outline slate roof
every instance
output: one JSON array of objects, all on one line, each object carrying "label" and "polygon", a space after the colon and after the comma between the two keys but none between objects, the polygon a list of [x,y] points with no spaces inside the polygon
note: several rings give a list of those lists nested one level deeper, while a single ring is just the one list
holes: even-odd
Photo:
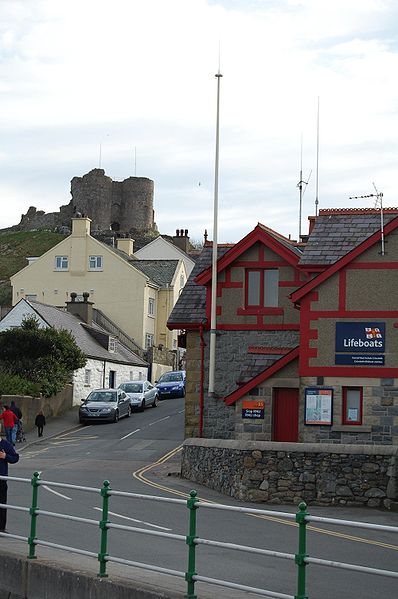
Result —
[{"label": "slate roof", "polygon": [[103,335],[110,336],[107,332],[98,325],[94,323],[89,326],[70,313],[59,308],[38,302],[33,300],[28,302],[39,315],[51,326],[57,329],[64,329],[70,332],[75,339],[79,347],[87,357],[138,366],[147,366],[147,363],[134,353],[127,348],[118,340],[115,352],[110,352],[101,345],[90,332],[92,328],[94,335],[97,331],[98,336]]},{"label": "slate roof", "polygon": [[276,355],[254,354],[247,354],[241,364],[241,370],[238,378],[236,382],[238,385],[242,385],[246,383],[274,364],[284,354]]},{"label": "slate roof", "polygon": [[165,287],[172,283],[179,261],[180,260],[134,260],[133,266],[142,272],[160,287]]},{"label": "slate roof", "polygon": [[[320,211],[316,218],[314,227],[305,246],[299,265],[331,265],[337,261],[373,234],[380,229],[380,211],[375,209],[326,209]],[[398,216],[398,209],[394,208],[383,209],[385,225]]]},{"label": "slate roof", "polygon": [[[172,328],[186,328],[185,325],[198,325],[202,323],[205,317],[206,289],[204,286],[195,283],[195,277],[212,264],[212,245],[206,245],[198,257],[194,267],[181,293],[179,298],[170,315],[167,324]],[[223,245],[219,244],[218,249],[218,259],[222,256],[232,247],[231,244]],[[180,327],[176,325],[184,325]]]}]

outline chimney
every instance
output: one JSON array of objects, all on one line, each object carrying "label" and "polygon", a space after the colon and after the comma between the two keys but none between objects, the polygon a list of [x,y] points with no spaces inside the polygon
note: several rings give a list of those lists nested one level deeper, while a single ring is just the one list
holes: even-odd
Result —
[{"label": "chimney", "polygon": [[66,303],[67,311],[77,317],[88,325],[92,325],[93,315],[93,302],[88,301],[89,295],[88,291],[83,293],[83,300],[77,299],[77,294],[74,292],[70,294],[71,300]]},{"label": "chimney", "polygon": [[[81,216],[77,216],[72,219],[72,228],[71,237],[84,237],[90,235],[91,221],[88,217]],[[78,214],[80,213],[75,213]]]},{"label": "chimney", "polygon": [[130,256],[132,256],[134,252],[134,239],[128,238],[119,238],[118,236],[117,241],[117,249],[124,252],[125,253]]},{"label": "chimney", "polygon": [[173,244],[179,248],[186,253],[188,253],[190,248],[189,238],[188,233],[188,229],[182,229],[178,230],[177,228],[176,233],[176,235],[172,237],[173,241]]}]

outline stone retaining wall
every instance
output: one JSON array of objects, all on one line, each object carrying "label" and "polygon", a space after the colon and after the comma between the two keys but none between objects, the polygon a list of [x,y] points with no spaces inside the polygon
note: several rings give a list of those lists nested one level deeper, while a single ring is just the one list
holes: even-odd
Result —
[{"label": "stone retaining wall", "polygon": [[184,443],[182,461],[182,477],[241,500],[275,504],[298,503],[303,500],[312,505],[334,505],[380,507],[390,509],[398,498],[398,448],[391,446],[331,445],[312,443],[299,444],[289,443],[242,441],[219,439],[187,439]]}]

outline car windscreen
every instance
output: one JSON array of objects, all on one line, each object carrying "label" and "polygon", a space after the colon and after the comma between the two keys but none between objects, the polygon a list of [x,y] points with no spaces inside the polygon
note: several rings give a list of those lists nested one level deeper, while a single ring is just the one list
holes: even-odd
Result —
[{"label": "car windscreen", "polygon": [[171,373],[165,373],[159,380],[159,382],[169,382],[182,381],[184,376],[180,373],[169,372]]},{"label": "car windscreen", "polygon": [[143,387],[142,383],[127,383],[120,386],[126,393],[141,393],[143,389]]},{"label": "car windscreen", "polygon": [[114,392],[92,392],[87,398],[88,403],[89,402],[116,402],[117,400],[117,394]]}]

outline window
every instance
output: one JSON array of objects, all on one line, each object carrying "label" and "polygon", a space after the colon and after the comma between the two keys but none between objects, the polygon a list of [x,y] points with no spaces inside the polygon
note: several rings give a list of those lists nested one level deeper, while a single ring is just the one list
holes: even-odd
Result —
[{"label": "window", "polygon": [[155,299],[153,298],[149,298],[148,305],[148,315],[153,316],[154,316],[155,312]]},{"label": "window", "polygon": [[147,333],[145,339],[145,349],[148,349],[153,346],[154,342],[154,335],[152,334]]},{"label": "window", "polygon": [[117,344],[117,340],[113,337],[109,337],[108,344],[108,351],[111,352],[115,352],[116,350]]},{"label": "window", "polygon": [[246,307],[278,307],[279,271],[276,269],[265,270],[261,269],[246,270]]},{"label": "window", "polygon": [[102,270],[103,266],[103,257],[101,256],[89,256],[89,270]]},{"label": "window", "polygon": [[68,257],[66,256],[56,256],[55,259],[55,269],[58,270],[68,270]]},{"label": "window", "polygon": [[363,393],[363,389],[360,387],[343,387],[343,402],[342,423],[345,424],[359,425],[362,424],[362,415]]},{"label": "window", "polygon": [[85,371],[85,379],[84,384],[86,385],[90,385],[91,383],[91,370],[87,369]]}]

